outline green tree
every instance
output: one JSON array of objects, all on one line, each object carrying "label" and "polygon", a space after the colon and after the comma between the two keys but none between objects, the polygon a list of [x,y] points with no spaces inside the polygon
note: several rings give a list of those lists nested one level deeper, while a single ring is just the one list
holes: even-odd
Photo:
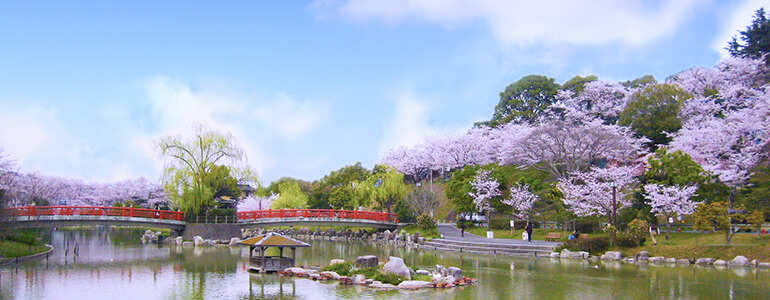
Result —
[{"label": "green tree", "polygon": [[[761,59],[770,52],[770,21],[767,16],[763,7],[756,11],[751,25],[747,27],[745,31],[739,31],[740,39],[742,43],[738,41],[738,37],[734,36],[726,48],[732,56],[737,57],[757,59]],[[766,64],[770,63],[770,57],[765,57]]]},{"label": "green tree", "polygon": [[576,96],[583,92],[587,83],[599,80],[599,78],[595,75],[589,75],[584,77],[577,75],[570,79],[565,82],[561,87],[562,90],[568,91],[572,91]]},{"label": "green tree", "polygon": [[630,98],[624,110],[621,112],[618,125],[629,126],[635,131],[637,135],[646,137],[652,141],[648,145],[651,150],[656,150],[658,145],[666,145],[672,140],[666,133],[674,133],[681,129],[681,120],[678,119],[678,115],[682,107],[685,100],[691,98],[691,95],[679,87],[674,85],[664,84],[652,84],[633,94]]},{"label": "green tree", "polygon": [[732,237],[740,230],[744,230],[750,228],[759,229],[764,221],[764,215],[760,212],[755,212],[747,211],[743,205],[736,205],[734,209],[728,209],[728,204],[724,202],[714,202],[710,203],[700,203],[696,212],[692,215],[695,220],[695,229],[713,231],[724,230],[725,236],[726,244],[730,246]]},{"label": "green tree", "polygon": [[653,183],[668,186],[678,185],[683,186],[703,183],[707,178],[702,167],[692,159],[690,155],[680,150],[669,153],[666,147],[661,147],[648,159],[649,167],[645,172],[643,176],[643,182],[646,184]]},{"label": "green tree", "polygon": [[658,83],[654,76],[650,75],[645,75],[641,77],[633,80],[627,81],[620,83],[624,86],[628,88],[637,88],[652,84],[656,84]]},{"label": "green tree", "polygon": [[547,109],[554,101],[560,87],[553,79],[546,76],[538,75],[528,75],[513,83],[507,86],[505,90],[500,93],[500,101],[497,105],[492,119],[484,124],[494,127],[511,122],[516,123],[528,123],[533,124]]},{"label": "green tree", "polygon": [[371,175],[371,171],[363,167],[359,161],[356,164],[343,167],[338,170],[331,172],[320,180],[314,183],[314,188],[310,202],[310,207],[316,208],[355,209],[362,204],[363,198],[363,193],[358,187]]},{"label": "green tree", "polygon": [[305,208],[307,204],[308,199],[308,195],[302,191],[301,187],[297,181],[285,181],[280,183],[278,188],[280,194],[278,198],[273,202],[272,209],[298,209]]},{"label": "green tree", "polygon": [[[196,215],[204,208],[214,206],[214,200],[215,191],[210,183],[216,181],[208,178],[213,166],[228,166],[230,176],[242,183],[258,183],[256,175],[246,164],[247,160],[243,151],[236,143],[231,133],[222,133],[207,128],[199,123],[193,126],[193,135],[186,138],[179,136],[167,136],[156,142],[156,148],[165,165],[163,179],[165,189],[175,206],[188,213]],[[221,175],[221,170],[216,170]]]},{"label": "green tree", "polygon": [[359,188],[363,188],[362,192],[365,196],[364,199],[370,199],[380,210],[388,212],[393,212],[395,205],[403,201],[408,192],[408,189],[404,181],[404,174],[397,171],[394,167],[383,165],[375,165],[373,173],[367,178]]},{"label": "green tree", "polygon": [[226,196],[234,198],[241,196],[241,191],[238,185],[238,179],[232,176],[230,168],[226,166],[212,165],[209,166],[209,172],[203,174],[203,182],[211,188],[214,198]]},{"label": "green tree", "polygon": [[764,216],[770,216],[770,166],[764,165],[758,165],[753,170],[752,175],[745,186],[741,189],[739,191],[736,197],[736,203],[742,204],[752,210],[762,212]]}]

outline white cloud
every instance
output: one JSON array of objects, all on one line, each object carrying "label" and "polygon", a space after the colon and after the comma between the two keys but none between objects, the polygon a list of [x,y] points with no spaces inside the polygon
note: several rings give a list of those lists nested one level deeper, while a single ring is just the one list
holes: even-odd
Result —
[{"label": "white cloud", "polygon": [[329,1],[319,0],[309,6],[320,15],[338,15],[358,21],[381,20],[387,23],[395,24],[410,19],[417,19],[440,24],[449,28],[460,26],[479,20],[486,24],[497,39],[507,45],[528,46],[532,44],[544,44],[601,45],[611,43],[618,43],[633,46],[638,46],[647,44],[670,35],[687,16],[698,2],[693,0],[661,1],[624,1],[602,0],[566,1],[450,0],[395,0],[391,1],[369,0]]},{"label": "white cloud", "polygon": [[330,110],[328,104],[321,102],[301,102],[290,96],[283,94],[278,96],[275,100],[259,108],[254,111],[254,117],[265,124],[269,128],[278,133],[280,137],[291,140],[295,139],[304,135],[316,128],[325,121]]},{"label": "white cloud", "polygon": [[[739,4],[734,7],[726,7],[722,10],[724,15],[726,16],[722,21],[719,27],[723,29],[714,38],[711,45],[712,49],[720,53],[722,58],[731,56],[725,48],[728,42],[732,40],[732,37],[737,36],[740,31],[744,30],[751,24],[754,14],[760,7],[767,6],[770,8],[767,4],[766,0],[749,0]],[[730,5],[737,2],[730,1]]]},{"label": "white cloud", "polygon": [[0,128],[4,128],[0,132],[0,147],[5,148],[5,153],[10,155],[12,159],[18,160],[21,164],[30,155],[44,148],[51,140],[50,134],[46,128],[45,123],[51,123],[55,118],[55,113],[52,111],[47,111],[37,106],[25,107],[22,108],[5,105],[0,112]]},{"label": "white cloud", "polygon": [[389,149],[401,146],[412,146],[417,144],[422,141],[424,137],[438,132],[439,131],[431,127],[428,121],[430,116],[430,112],[428,107],[423,100],[419,99],[411,93],[406,93],[396,97],[394,103],[395,109],[392,121],[388,125],[384,136],[379,145],[379,151],[380,157],[386,153]]}]

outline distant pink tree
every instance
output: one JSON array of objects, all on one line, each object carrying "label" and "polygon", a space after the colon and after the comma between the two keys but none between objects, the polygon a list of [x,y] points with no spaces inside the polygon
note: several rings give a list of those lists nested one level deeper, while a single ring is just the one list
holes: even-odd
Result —
[{"label": "distant pink tree", "polygon": [[601,81],[594,81],[586,83],[583,91],[577,94],[572,91],[563,91],[557,95],[557,102],[552,106],[552,110],[562,110],[566,122],[575,123],[589,123],[598,119],[607,124],[615,124],[629,96],[633,92],[621,84]]},{"label": "distant pink tree", "polygon": [[[698,189],[697,185],[683,187],[676,185],[667,187],[657,184],[648,184],[644,186],[646,203],[652,207],[651,212],[657,214],[665,216],[667,220],[677,215],[690,215],[696,211],[698,203],[691,200],[692,197]],[[667,221],[668,227],[668,231],[665,236],[668,239],[671,228],[671,223]]]},{"label": "distant pink tree", "polygon": [[469,196],[474,199],[474,203],[479,211],[485,211],[489,212],[493,211],[490,201],[493,198],[501,195],[499,188],[499,183],[495,178],[491,176],[491,171],[485,170],[479,170],[471,183],[473,192],[468,192]]},{"label": "distant pink tree", "polygon": [[[609,166],[605,168],[592,167],[590,171],[572,173],[570,177],[566,177],[559,180],[558,185],[564,196],[563,203],[567,205],[569,210],[579,216],[583,216],[600,215],[607,216],[608,220],[612,223],[612,212],[630,205],[631,201],[626,196],[626,192],[630,191],[632,187],[636,182],[636,178],[632,175],[635,168],[627,166]],[[615,186],[615,195],[613,195],[613,183]]]},{"label": "distant pink tree", "polygon": [[244,199],[239,203],[237,207],[237,211],[246,211],[267,210],[271,208],[273,203],[280,195],[275,193],[271,193],[271,195],[265,196],[251,196]]},{"label": "distant pink tree", "polygon": [[530,130],[528,134],[517,142],[508,142],[505,149],[501,149],[502,162],[524,165],[549,172],[558,178],[567,178],[569,174],[588,170],[596,160],[602,159],[618,161],[628,161],[644,153],[643,144],[647,139],[635,138],[629,128],[613,125],[605,125],[598,119],[586,124],[570,124],[562,122],[556,122],[539,126]]},{"label": "distant pink tree", "polygon": [[504,199],[502,202],[514,208],[514,214],[520,218],[529,217],[534,206],[534,202],[540,198],[530,191],[528,184],[520,184],[518,183],[510,188],[510,199]]}]

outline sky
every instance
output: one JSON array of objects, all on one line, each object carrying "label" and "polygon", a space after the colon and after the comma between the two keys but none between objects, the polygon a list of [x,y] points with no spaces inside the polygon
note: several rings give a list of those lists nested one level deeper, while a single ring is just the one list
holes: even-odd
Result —
[{"label": "sky", "polygon": [[141,177],[159,181],[163,166],[153,144],[168,135],[190,136],[195,122],[234,135],[264,185],[286,176],[306,180],[318,180],[333,170],[359,162],[371,169],[391,147],[415,145],[428,135],[468,130],[473,123],[490,119],[504,87],[529,74],[547,75],[560,84],[576,75],[596,75],[604,81],[627,81],[649,74],[660,80],[690,67],[715,65],[726,53],[727,42],[750,24],[755,10],[770,3],[764,1],[700,0],[577,0],[573,1],[439,0],[320,0],[312,1],[70,1],[0,1],[0,147],[23,171],[105,183]]}]

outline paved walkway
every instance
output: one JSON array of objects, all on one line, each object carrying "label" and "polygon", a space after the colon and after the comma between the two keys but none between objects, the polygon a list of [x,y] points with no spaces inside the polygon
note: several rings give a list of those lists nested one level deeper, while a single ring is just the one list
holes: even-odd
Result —
[{"label": "paved walkway", "polygon": [[556,242],[533,240],[531,244],[525,240],[519,239],[510,239],[488,238],[472,234],[466,231],[463,238],[460,230],[453,225],[443,224],[438,224],[437,227],[439,233],[443,235],[443,239],[481,243],[493,244],[512,245],[526,245],[551,246],[555,247],[560,245],[562,243]]}]

